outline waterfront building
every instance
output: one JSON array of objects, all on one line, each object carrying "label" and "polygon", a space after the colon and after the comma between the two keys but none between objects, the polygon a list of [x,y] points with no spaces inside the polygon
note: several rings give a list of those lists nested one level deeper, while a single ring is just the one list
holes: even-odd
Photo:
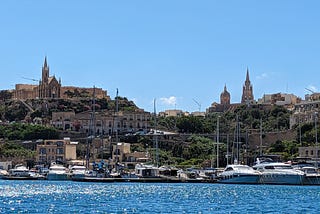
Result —
[{"label": "waterfront building", "polygon": [[302,158],[307,158],[316,159],[320,157],[320,148],[315,146],[310,146],[308,147],[299,147],[299,157]]},{"label": "waterfront building", "polygon": [[136,164],[138,163],[142,163],[148,161],[150,161],[149,157],[148,152],[139,152],[135,151],[131,152],[131,146],[129,143],[117,142],[113,144],[112,151],[112,156],[110,164],[111,168],[116,168],[116,164],[120,163],[126,168],[130,169],[134,169]]},{"label": "waterfront building", "polygon": [[253,103],[254,101],[253,91],[253,87],[250,80],[249,75],[249,71],[247,68],[246,78],[245,82],[243,86],[243,90],[241,102],[242,104],[246,104],[248,105]]},{"label": "waterfront building", "polygon": [[71,160],[75,160],[77,159],[76,154],[76,147],[78,143],[79,142],[74,142],[70,141],[70,138],[65,138],[62,140],[58,139],[54,140],[44,140],[40,142],[39,140],[37,143],[36,156],[36,160],[38,163],[45,164],[51,164],[49,163],[54,162],[67,163],[65,162]]},{"label": "waterfront building", "polygon": [[1,161],[0,164],[0,170],[8,170],[12,168],[13,166],[13,165],[12,161]]}]

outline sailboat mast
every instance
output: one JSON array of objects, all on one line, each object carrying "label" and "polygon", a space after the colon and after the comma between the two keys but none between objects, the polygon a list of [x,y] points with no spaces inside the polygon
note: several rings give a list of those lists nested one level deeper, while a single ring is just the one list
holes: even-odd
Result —
[{"label": "sailboat mast", "polygon": [[262,118],[260,118],[260,147],[259,145],[260,149],[260,156],[262,156]]},{"label": "sailboat mast", "polygon": [[[118,107],[119,109],[118,104],[118,89],[117,87],[116,96],[116,117],[118,117],[118,109],[119,111]],[[118,144],[118,128],[117,127],[119,126],[116,126],[116,141]],[[117,119],[116,122],[117,123],[118,123]]]},{"label": "sailboat mast", "polygon": [[154,133],[156,152],[155,150],[156,154],[156,165],[158,168],[159,160],[158,144],[158,140],[157,125],[157,121],[156,106],[156,99],[154,99],[154,117],[155,129]]},{"label": "sailboat mast", "polygon": [[217,139],[217,152],[216,150],[217,154],[217,161],[216,159],[217,163],[217,168],[219,168],[219,117],[221,116],[218,116],[217,119],[217,137],[216,135]]},{"label": "sailboat mast", "polygon": [[87,170],[89,168],[90,156],[90,145],[91,145],[93,140],[95,136],[95,101],[95,87],[94,85],[93,92],[93,96],[91,104],[91,113],[89,122],[88,133],[86,149],[86,166]]}]

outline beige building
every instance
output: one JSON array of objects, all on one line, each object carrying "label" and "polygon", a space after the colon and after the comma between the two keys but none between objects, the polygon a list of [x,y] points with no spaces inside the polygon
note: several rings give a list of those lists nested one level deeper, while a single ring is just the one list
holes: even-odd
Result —
[{"label": "beige building", "polygon": [[265,104],[272,105],[284,106],[286,107],[290,110],[292,110],[292,107],[297,104],[301,102],[301,99],[293,94],[279,93],[275,93],[277,94],[265,94],[262,98],[258,99],[258,104],[260,104],[267,105]]},{"label": "beige building", "polygon": [[88,133],[89,131],[94,129],[94,132],[98,135],[102,134],[104,135],[109,134],[111,136],[112,132],[125,133],[131,133],[136,132],[140,130],[147,130],[151,128],[150,122],[151,120],[151,114],[142,110],[137,110],[133,112],[121,111],[115,114],[114,111],[97,111],[95,114],[95,124],[91,124],[92,122],[91,117],[92,111],[83,112],[76,114],[73,121],[72,120],[72,125],[71,129],[76,130],[75,126],[79,126],[79,131],[84,133]]},{"label": "beige building", "polygon": [[74,120],[75,116],[75,112],[71,111],[69,112],[52,112],[52,116],[51,125],[56,128],[62,130],[68,130],[72,128],[72,123]]},{"label": "beige building", "polygon": [[164,112],[160,112],[159,115],[159,116],[164,117],[180,117],[184,115],[185,113],[181,110],[165,110]]},{"label": "beige building", "polygon": [[44,62],[42,69],[42,75],[40,80],[38,81],[34,79],[25,78],[39,83],[37,84],[16,84],[13,93],[13,99],[19,99],[23,100],[28,99],[33,99],[40,98],[38,99],[49,98],[63,98],[63,99],[79,97],[92,97],[95,93],[95,97],[100,99],[105,98],[110,99],[106,91],[101,88],[85,88],[70,86],[66,86],[62,87],[61,83],[61,79],[57,80],[55,76],[50,76],[50,70],[47,61],[46,56]]},{"label": "beige building", "polygon": [[72,160],[76,160],[77,159],[76,154],[76,147],[78,143],[76,142],[71,142],[69,138],[66,138],[62,140],[46,140],[37,143],[36,158],[37,163],[49,164],[53,162],[57,162],[66,163],[66,161]]},{"label": "beige building", "polygon": [[61,98],[66,99],[81,97],[93,97],[93,94],[95,94],[95,97],[99,99],[105,98],[109,100],[110,100],[110,98],[107,94],[107,91],[102,89],[103,88],[83,88],[71,86],[65,86],[61,87]]},{"label": "beige building", "polygon": [[299,157],[302,158],[310,158],[314,159],[318,158],[319,160],[320,155],[320,151],[319,147],[311,146],[309,147],[299,147]]},{"label": "beige building", "polygon": [[293,114],[290,117],[290,128],[291,128],[296,125],[298,125],[302,123],[314,123],[315,119],[318,121],[319,121],[319,115],[318,115],[320,104],[320,100],[318,101],[304,101],[295,105],[294,106]]},{"label": "beige building", "polygon": [[138,151],[131,152],[131,148],[129,143],[117,143],[113,145],[113,149],[111,162],[110,164],[111,168],[117,168],[114,166],[118,163],[124,164],[123,165],[123,167],[130,169],[134,169],[135,165],[138,163],[145,162],[148,160],[150,160],[147,152],[136,152]]}]

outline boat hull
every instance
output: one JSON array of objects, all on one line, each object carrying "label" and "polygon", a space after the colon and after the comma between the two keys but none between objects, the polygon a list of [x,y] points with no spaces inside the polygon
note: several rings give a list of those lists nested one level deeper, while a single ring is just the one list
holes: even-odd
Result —
[{"label": "boat hull", "polygon": [[303,180],[303,185],[320,185],[320,175],[306,175]]},{"label": "boat hull", "polygon": [[220,183],[237,184],[259,184],[259,175],[238,175],[234,174],[236,175],[224,176],[220,177],[218,181],[216,182]]},{"label": "boat hull", "polygon": [[48,173],[47,178],[47,180],[69,180],[69,178],[68,174],[62,174]]},{"label": "boat hull", "polygon": [[260,178],[259,183],[264,184],[273,184],[278,185],[276,184],[283,185],[302,185],[304,180],[303,175],[291,174],[272,173],[263,173]]}]

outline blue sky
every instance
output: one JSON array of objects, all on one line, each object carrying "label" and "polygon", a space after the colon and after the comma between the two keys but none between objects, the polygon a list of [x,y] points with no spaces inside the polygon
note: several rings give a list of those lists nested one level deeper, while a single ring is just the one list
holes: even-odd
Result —
[{"label": "blue sky", "polygon": [[247,0],[221,1],[211,0],[205,1],[171,0],[151,1],[147,0],[99,1],[65,1],[61,0],[51,1],[30,0],[26,1],[10,0],[1,2],[0,13],[0,73],[1,77],[0,90],[13,88],[16,83],[34,83],[21,77],[40,79],[44,57],[47,56],[51,74],[61,78],[63,86],[98,87],[105,89],[114,99],[117,87],[120,95],[134,101],[138,106],[148,111],[153,111],[153,99],[157,99],[157,111],[176,108],[191,112],[199,110],[197,102],[201,104],[201,112],[209,107],[212,102],[220,102],[219,98],[225,83],[231,95],[231,102],[236,103],[240,101],[247,68],[249,68],[250,78],[253,85],[255,99],[261,98],[264,93],[292,93],[304,98],[307,87],[317,92],[319,87],[320,49],[320,24],[319,1],[270,0],[266,1]]}]

